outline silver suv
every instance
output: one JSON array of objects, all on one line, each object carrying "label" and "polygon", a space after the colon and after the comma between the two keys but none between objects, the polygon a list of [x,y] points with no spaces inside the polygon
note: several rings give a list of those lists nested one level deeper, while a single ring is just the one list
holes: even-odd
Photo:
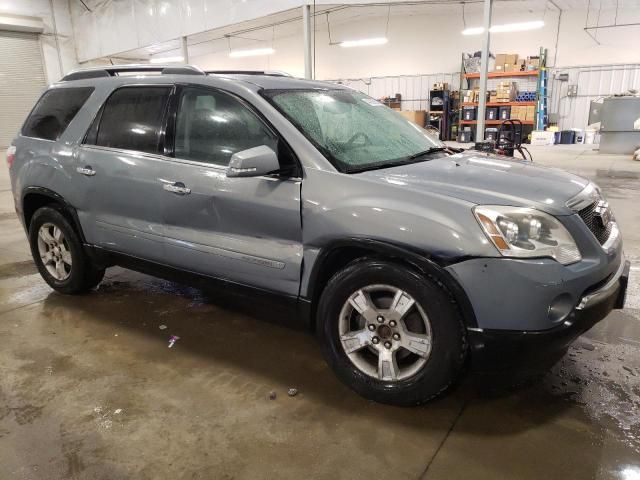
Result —
[{"label": "silver suv", "polygon": [[120,265],[165,277],[207,281],[222,288],[248,289],[254,295],[276,296],[295,309],[297,321],[318,334],[328,363],[343,381],[369,400],[401,405],[415,405],[435,397],[452,385],[468,362],[476,371],[535,370],[556,362],[575,338],[624,303],[629,264],[624,258],[619,230],[599,187],[575,175],[477,151],[455,151],[378,101],[342,86],[265,73],[201,71],[193,67],[121,66],[73,72],[45,91],[7,153],[16,209],[27,231],[33,257],[44,280],[56,291],[69,294],[88,292],[100,282],[107,266]]}]

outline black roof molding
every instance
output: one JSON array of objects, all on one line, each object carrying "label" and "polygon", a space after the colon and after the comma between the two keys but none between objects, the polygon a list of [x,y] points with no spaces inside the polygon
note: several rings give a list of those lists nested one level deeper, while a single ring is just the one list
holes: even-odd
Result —
[{"label": "black roof molding", "polygon": [[61,81],[68,81],[117,76],[122,73],[135,73],[156,72],[167,75],[206,75],[203,71],[197,67],[190,65],[163,65],[141,64],[139,65],[117,65],[76,70],[71,72],[63,77]]},{"label": "black roof molding", "polygon": [[270,76],[291,77],[291,75],[285,72],[279,71],[271,71],[267,70],[263,71],[251,70],[208,70],[204,72],[207,74],[232,75],[265,75]]}]

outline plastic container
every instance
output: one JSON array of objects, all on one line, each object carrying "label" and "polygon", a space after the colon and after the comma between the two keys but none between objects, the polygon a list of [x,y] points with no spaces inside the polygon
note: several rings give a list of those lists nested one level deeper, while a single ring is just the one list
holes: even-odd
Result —
[{"label": "plastic container", "polygon": [[498,129],[493,127],[489,127],[485,129],[485,140],[490,140],[495,142],[497,139]]},{"label": "plastic container", "polygon": [[575,131],[571,130],[565,130],[560,132],[560,142],[558,143],[565,144],[573,144],[575,141]]},{"label": "plastic container", "polygon": [[509,106],[500,106],[499,109],[499,119],[502,120],[510,119],[511,107]]},{"label": "plastic container", "polygon": [[476,120],[476,107],[470,106],[464,106],[463,109],[463,120]]},{"label": "plastic container", "polygon": [[473,136],[471,131],[461,131],[459,134],[459,140],[457,140],[461,143],[468,143],[472,141],[473,140]]}]

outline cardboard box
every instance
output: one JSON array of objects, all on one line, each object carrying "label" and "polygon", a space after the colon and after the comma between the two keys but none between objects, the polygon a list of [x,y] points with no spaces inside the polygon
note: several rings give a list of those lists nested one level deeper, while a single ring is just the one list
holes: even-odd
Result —
[{"label": "cardboard box", "polygon": [[534,121],[535,119],[535,106],[526,106],[526,111],[525,120],[530,121]]},{"label": "cardboard box", "polygon": [[524,115],[524,111],[522,109],[526,107],[520,106],[512,106],[511,109],[511,114],[510,118],[513,119],[523,120]]},{"label": "cardboard box", "polygon": [[498,84],[496,91],[496,102],[509,102],[514,100],[517,94],[516,83],[514,82],[509,82],[503,81]]},{"label": "cardboard box", "polygon": [[422,127],[426,126],[425,125],[426,115],[426,111],[400,111],[399,113],[408,120]]},{"label": "cardboard box", "polygon": [[525,106],[521,106],[520,108],[519,119],[524,122],[525,121],[528,119],[527,116],[527,107]]},{"label": "cardboard box", "polygon": [[449,90],[449,87],[447,82],[439,82],[433,84],[433,90]]},{"label": "cardboard box", "polygon": [[494,71],[499,72],[506,72],[511,71],[520,70],[521,63],[518,60],[518,54],[505,54],[501,53],[495,55],[495,62]]},{"label": "cardboard box", "polygon": [[466,93],[463,101],[466,103],[477,103],[479,100],[479,89],[473,89],[475,90],[470,90]]},{"label": "cardboard box", "polygon": [[540,57],[527,57],[527,61],[526,66],[527,64],[527,70],[536,70],[541,67],[540,66]]},{"label": "cardboard box", "polygon": [[544,131],[534,130],[531,134],[531,145],[553,145],[555,136],[554,132],[548,131]]}]

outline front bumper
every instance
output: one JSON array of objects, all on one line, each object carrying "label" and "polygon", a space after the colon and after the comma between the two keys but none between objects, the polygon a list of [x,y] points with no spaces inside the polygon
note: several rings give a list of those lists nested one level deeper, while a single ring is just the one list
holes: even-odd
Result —
[{"label": "front bumper", "polygon": [[472,369],[479,372],[500,372],[516,370],[520,373],[536,372],[549,367],[558,361],[564,354],[569,345],[578,337],[604,318],[614,309],[622,309],[625,301],[630,266],[630,262],[623,259],[617,270],[606,283],[595,290],[584,294],[578,304],[560,325],[546,330],[524,331],[471,328],[468,332],[468,338],[471,348]]}]

